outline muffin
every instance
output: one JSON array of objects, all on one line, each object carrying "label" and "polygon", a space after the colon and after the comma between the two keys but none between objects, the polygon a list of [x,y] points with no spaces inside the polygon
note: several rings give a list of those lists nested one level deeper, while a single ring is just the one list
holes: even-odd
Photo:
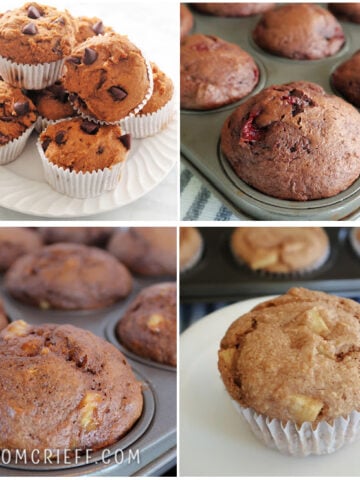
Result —
[{"label": "muffin", "polygon": [[218,16],[227,17],[245,17],[255,15],[264,12],[273,8],[275,4],[273,3],[216,3],[196,3],[192,4],[196,9],[202,13]]},{"label": "muffin", "polygon": [[19,301],[45,309],[79,310],[104,308],[129,295],[132,288],[132,279],[126,267],[106,252],[94,247],[68,243],[59,243],[39,249],[35,252],[21,257],[11,266],[5,277],[5,287],[9,294]]},{"label": "muffin", "polygon": [[42,240],[40,235],[35,231],[28,228],[14,227],[4,227],[0,229],[0,271],[4,272],[20,257],[28,253],[34,252],[42,246]]},{"label": "muffin", "polygon": [[338,52],[345,42],[345,37],[341,26],[333,15],[328,11],[314,4],[292,4],[279,7],[265,13],[257,25],[253,33],[253,39],[258,46],[271,53],[283,57],[294,59],[305,59],[310,60],[319,59],[333,55]]},{"label": "muffin", "polygon": [[181,46],[181,62],[180,71],[181,93],[181,108],[196,110],[207,110],[223,106],[239,100],[250,93],[258,83],[259,73],[257,66],[251,56],[237,45],[225,41],[218,37],[200,34],[195,34],[185,38]]},{"label": "muffin", "polygon": [[119,126],[115,125],[99,125],[79,117],[50,124],[41,134],[37,143],[38,150],[42,161],[46,181],[57,191],[72,197],[81,198],[88,198],[97,196],[107,191],[115,189],[119,182],[121,174],[130,146],[131,140],[128,134],[123,135]]},{"label": "muffin", "polygon": [[287,294],[262,303],[233,322],[221,341],[218,366],[223,381],[237,408],[248,422],[253,431],[264,443],[285,453],[302,455],[330,453],[359,437],[360,386],[358,373],[360,344],[360,305],[355,301],[301,288],[292,288]]},{"label": "muffin", "polygon": [[141,111],[134,116],[130,116],[122,120],[120,123],[121,128],[126,132],[130,134],[135,138],[142,138],[157,134],[167,126],[173,116],[175,108],[174,87],[172,81],[165,73],[161,71],[155,63],[151,62],[153,78],[153,92],[149,100]]},{"label": "muffin", "polygon": [[330,248],[328,237],[324,229],[317,227],[266,227],[262,228],[254,227],[241,227],[234,230],[231,236],[231,240],[230,244],[233,255],[240,263],[245,263],[250,269],[263,271],[278,274],[286,274],[300,272],[311,271],[321,266],[326,260],[329,254]]},{"label": "muffin", "polygon": [[355,23],[360,23],[360,3],[329,3],[328,6],[329,10],[339,19]]},{"label": "muffin", "polygon": [[37,117],[36,108],[30,99],[22,93],[19,88],[13,87],[5,82],[0,80],[0,165],[6,164],[16,159],[22,152],[30,135],[34,128]]},{"label": "muffin", "polygon": [[5,81],[15,86],[31,89],[40,89],[53,84],[60,78],[65,57],[69,55],[74,44],[75,38],[74,21],[68,12],[58,10],[50,6],[42,5],[35,2],[29,2],[18,8],[5,12],[0,18],[0,74]]},{"label": "muffin", "polygon": [[76,44],[79,44],[91,37],[99,35],[104,35],[102,34],[113,32],[113,28],[104,26],[102,20],[96,17],[91,18],[83,16],[75,18],[75,40]]},{"label": "muffin", "polygon": [[176,366],[177,325],[176,316],[176,282],[172,283],[162,283],[153,285],[144,289],[140,292],[129,306],[124,315],[119,322],[117,326],[117,335],[121,343],[128,349],[141,357],[172,366]]},{"label": "muffin", "polygon": [[45,244],[50,244],[62,242],[78,243],[86,245],[91,245],[100,247],[104,247],[114,230],[114,227],[45,227],[39,228],[39,232]]},{"label": "muffin", "polygon": [[333,85],[341,94],[344,98],[355,106],[360,108],[360,49],[349,59],[338,66],[332,75],[332,81]]},{"label": "muffin", "polygon": [[180,37],[181,41],[189,34],[193,27],[194,23],[193,15],[186,4],[180,4]]},{"label": "muffin", "polygon": [[201,235],[198,229],[194,227],[180,227],[180,237],[179,254],[179,258],[180,272],[183,272],[191,268],[198,263],[201,257],[203,250],[203,240]]},{"label": "muffin", "polygon": [[108,250],[112,254],[122,262],[134,273],[145,276],[176,276],[176,270],[177,262],[176,257],[177,243],[176,228],[170,227],[133,227],[126,230],[120,230],[116,231],[109,241]]},{"label": "muffin", "polygon": [[350,242],[353,249],[357,256],[360,258],[360,229],[359,227],[355,227],[353,228],[352,228],[349,236]]},{"label": "muffin", "polygon": [[239,106],[224,123],[221,135],[221,150],[239,178],[259,191],[276,198],[303,201],[330,197],[347,189],[360,176],[360,149],[358,140],[360,133],[360,117],[358,111],[339,97],[327,94],[319,85],[308,82],[293,82],[285,85],[272,86],[263,90]]},{"label": "muffin", "polygon": [[26,450],[34,458],[42,460],[47,453],[58,451],[54,455],[74,456],[81,451],[88,449],[95,451],[110,445],[117,441],[128,432],[141,415],[143,406],[141,387],[125,358],[115,347],[88,331],[69,325],[44,324],[34,327],[19,319],[0,332],[0,354],[1,360],[0,383],[7,387],[2,389],[0,412],[2,420],[0,424],[1,448],[13,452]]},{"label": "muffin", "polygon": [[65,89],[70,92],[70,99],[77,111],[87,118],[104,123],[116,123],[128,115],[138,113],[145,105],[152,93],[153,86],[151,68],[139,49],[129,41],[127,37],[113,33],[91,37],[73,49],[71,56],[66,59],[63,81]]}]

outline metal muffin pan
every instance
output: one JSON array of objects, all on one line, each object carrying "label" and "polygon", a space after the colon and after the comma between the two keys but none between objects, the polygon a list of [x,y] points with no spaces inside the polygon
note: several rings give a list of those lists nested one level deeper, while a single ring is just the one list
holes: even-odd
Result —
[{"label": "metal muffin pan", "polygon": [[208,111],[197,111],[181,110],[181,152],[186,164],[198,175],[216,195],[234,210],[247,218],[266,220],[331,220],[354,219],[360,217],[360,178],[351,187],[335,196],[325,199],[303,202],[276,199],[254,189],[238,178],[227,161],[221,154],[219,146],[221,128],[226,119],[236,107],[263,88],[275,84],[280,84],[298,80],[306,80],[320,84],[327,92],[336,93],[331,84],[331,74],[336,67],[352,55],[358,48],[360,41],[360,29],[358,25],[347,22],[341,22],[346,38],[345,46],[334,56],[318,60],[294,60],[278,57],[264,51],[253,42],[251,34],[262,15],[244,18],[226,18],[209,16],[192,11],[195,19],[195,27],[193,33],[216,35],[230,42],[237,44],[251,55],[259,66],[260,74],[259,84],[251,94],[240,101],[220,108]]},{"label": "metal muffin pan", "polygon": [[[0,476],[20,476],[24,475],[51,476],[86,476],[90,475],[105,476],[160,475],[176,464],[176,369],[158,364],[136,356],[124,354],[138,379],[143,383],[144,408],[141,417],[129,432],[115,444],[109,446],[105,456],[107,464],[102,461],[103,450],[91,453],[91,462],[86,463],[83,457],[76,465],[63,462],[58,465],[13,465],[0,465]],[[68,323],[92,332],[98,336],[109,341],[119,348],[120,344],[117,340],[114,332],[115,326],[129,304],[139,292],[143,288],[162,281],[172,281],[168,277],[159,279],[141,279],[134,277],[134,290],[129,298],[110,307],[96,310],[78,311],[44,310],[20,303],[7,294],[1,280],[0,295],[4,301],[6,313],[11,320],[22,319],[31,324],[53,323],[58,324]],[[132,459],[131,455],[135,456],[138,449],[140,462]],[[114,334],[109,335],[109,325]]]},{"label": "metal muffin pan", "polygon": [[180,280],[180,298],[182,303],[233,301],[266,295],[282,294],[291,287],[300,286],[307,288],[345,296],[360,296],[360,257],[356,255],[350,243],[350,229],[334,227],[325,228],[330,241],[330,253],[324,264],[318,268],[311,271],[300,274],[277,275],[258,271],[253,271],[245,265],[239,264],[232,254],[230,247],[230,238],[233,228],[229,227],[201,227],[199,229],[204,241],[204,253],[198,264],[181,275]]}]

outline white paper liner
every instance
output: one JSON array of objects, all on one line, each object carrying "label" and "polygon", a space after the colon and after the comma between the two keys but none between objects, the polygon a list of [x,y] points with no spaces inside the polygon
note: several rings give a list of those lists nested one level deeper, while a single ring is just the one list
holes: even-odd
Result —
[{"label": "white paper liner", "polygon": [[10,60],[0,56],[0,74],[6,82],[14,86],[31,90],[39,90],[55,83],[61,76],[62,71],[65,59],[60,60],[53,62],[33,65],[25,64],[18,64]]},{"label": "white paper liner", "polygon": [[29,137],[34,129],[35,123],[29,127],[20,137],[11,141],[5,145],[0,146],[0,165],[4,165],[9,163],[16,159],[22,152],[26,144]]},{"label": "white paper liner", "polygon": [[126,117],[120,121],[120,125],[123,132],[130,134],[135,138],[143,138],[157,134],[164,128],[166,127],[173,117],[175,110],[175,99],[174,96],[169,100],[170,101],[157,111],[152,113],[144,114],[139,113],[138,115]]},{"label": "white paper liner", "polygon": [[283,427],[281,420],[271,419],[264,415],[256,413],[253,409],[241,407],[236,401],[233,401],[235,408],[247,422],[257,438],[269,447],[277,449],[281,452],[295,456],[321,455],[332,453],[346,445],[352,443],[360,437],[360,412],[354,411],[347,417],[339,417],[334,420],[333,425],[323,421],[318,424],[315,430],[312,427],[311,422],[305,422],[299,427],[293,422],[288,421]]},{"label": "white paper liner", "polygon": [[122,170],[125,164],[125,160],[116,164],[110,168],[105,169],[87,173],[71,171],[58,166],[50,162],[46,157],[42,148],[40,140],[36,144],[41,158],[46,181],[50,184],[51,187],[60,193],[77,198],[89,198],[96,197],[107,191],[112,190],[116,188],[120,180]]},{"label": "white paper liner", "polygon": [[[131,117],[135,115],[142,110],[152,95],[153,91],[153,75],[151,66],[149,61],[145,59],[147,69],[147,73],[149,81],[149,88],[142,102],[136,107],[133,110],[128,116]],[[71,104],[74,109],[81,117],[85,119],[101,125],[120,125],[122,119],[115,121],[111,122],[105,121],[84,113],[78,108],[76,106],[71,100],[69,100]]]}]

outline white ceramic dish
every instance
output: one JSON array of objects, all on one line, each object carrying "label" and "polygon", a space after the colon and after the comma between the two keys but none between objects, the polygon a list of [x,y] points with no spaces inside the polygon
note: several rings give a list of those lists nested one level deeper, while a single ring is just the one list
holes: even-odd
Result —
[{"label": "white ceramic dish", "polygon": [[217,369],[217,353],[220,341],[229,325],[238,317],[248,311],[262,301],[272,297],[263,297],[237,303],[208,315],[184,332],[180,339],[181,366],[180,371],[180,474],[184,476],[340,476],[356,476],[358,472],[358,453],[360,442],[356,442],[330,455],[301,458],[288,456],[266,447],[257,440],[245,422],[233,407],[230,397],[225,390]]}]

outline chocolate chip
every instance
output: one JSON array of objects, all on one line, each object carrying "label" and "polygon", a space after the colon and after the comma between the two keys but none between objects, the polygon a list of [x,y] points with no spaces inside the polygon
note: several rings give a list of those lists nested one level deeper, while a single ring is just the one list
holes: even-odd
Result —
[{"label": "chocolate chip", "polygon": [[127,150],[130,150],[131,146],[131,136],[130,134],[126,134],[119,137],[119,139],[120,141]]},{"label": "chocolate chip", "polygon": [[85,48],[84,54],[82,59],[84,64],[86,65],[90,65],[94,63],[96,60],[98,56],[97,52],[94,50],[90,48]]},{"label": "chocolate chip", "polygon": [[41,17],[41,15],[39,11],[36,7],[32,6],[31,5],[28,9],[27,14],[28,17],[32,19],[37,19]]},{"label": "chocolate chip", "polygon": [[14,105],[14,109],[17,115],[20,116],[24,115],[28,113],[30,108],[29,106],[29,102],[27,101],[23,102],[16,102]]},{"label": "chocolate chip", "polygon": [[66,131],[59,131],[55,136],[55,142],[59,145],[66,143],[65,138]]},{"label": "chocolate chip", "polygon": [[98,131],[100,126],[90,121],[84,120],[81,125],[80,128],[86,133],[91,135],[95,135]]},{"label": "chocolate chip", "polygon": [[45,153],[48,147],[51,142],[51,141],[50,137],[46,137],[42,144],[42,148]]},{"label": "chocolate chip", "polygon": [[111,95],[115,101],[121,101],[127,97],[128,93],[122,88],[118,86],[114,86],[109,89],[108,90],[108,91]]},{"label": "chocolate chip", "polygon": [[23,27],[21,32],[27,35],[34,35],[39,32],[35,24],[33,23],[29,23]]},{"label": "chocolate chip", "polygon": [[102,154],[104,152],[104,148],[101,146],[99,146],[96,153],[98,154]]},{"label": "chocolate chip", "polygon": [[104,28],[103,23],[104,22],[100,21],[96,23],[92,26],[92,29],[96,35],[99,35],[104,34]]},{"label": "chocolate chip", "polygon": [[71,56],[66,58],[66,61],[77,65],[81,64],[81,59],[77,57],[73,56]]}]

